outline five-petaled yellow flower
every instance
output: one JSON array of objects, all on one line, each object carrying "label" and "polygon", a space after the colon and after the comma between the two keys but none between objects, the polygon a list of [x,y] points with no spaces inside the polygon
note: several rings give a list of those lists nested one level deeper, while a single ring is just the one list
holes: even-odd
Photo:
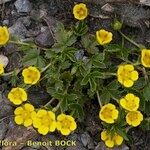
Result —
[{"label": "five-petaled yellow flower", "polygon": [[38,110],[38,111],[36,115],[33,119],[33,126],[38,129],[38,132],[43,135],[49,134],[47,133],[49,132],[54,132],[56,128],[56,124],[55,115],[52,111],[47,111],[43,109],[42,109]]},{"label": "five-petaled yellow flower", "polygon": [[36,113],[34,110],[34,108],[31,104],[27,103],[24,105],[16,108],[14,112],[15,116],[15,120],[16,124],[21,125],[22,124],[26,127],[27,127],[31,126],[33,122],[32,117],[34,117]]},{"label": "five-petaled yellow flower", "polygon": [[126,122],[130,125],[135,127],[139,125],[143,119],[143,116],[141,112],[139,111],[131,111],[127,113],[126,118]]},{"label": "five-petaled yellow flower", "polygon": [[134,82],[135,81],[139,78],[138,73],[135,69],[134,71],[134,66],[130,64],[126,64],[124,65],[120,65],[118,68],[117,73],[118,81],[123,85],[126,87],[130,87],[133,86]]},{"label": "five-petaled yellow flower", "polygon": [[141,62],[144,67],[150,67],[150,50],[146,49],[143,49],[141,53]]},{"label": "five-petaled yellow flower", "polygon": [[77,128],[76,122],[75,121],[73,117],[69,115],[61,114],[57,116],[57,129],[60,131],[62,135],[68,135]]},{"label": "five-petaled yellow flower", "polygon": [[21,88],[17,87],[18,88],[12,88],[12,89],[8,94],[8,99],[13,103],[16,105],[20,105],[22,103],[27,100],[27,94],[25,90]]},{"label": "five-petaled yellow flower", "polygon": [[1,76],[4,72],[4,65],[2,64],[0,64],[0,74]]},{"label": "five-petaled yellow flower", "polygon": [[0,26],[0,46],[4,45],[8,42],[9,38],[9,34],[8,29],[6,26],[1,27],[3,26]]},{"label": "five-petaled yellow flower", "polygon": [[105,105],[104,105],[101,109],[99,113],[99,116],[101,120],[107,123],[111,124],[115,122],[115,121],[118,117],[119,112],[118,111],[115,106],[116,105],[114,105],[110,103],[109,103]]},{"label": "five-petaled yellow flower", "polygon": [[135,111],[139,108],[139,104],[140,100],[139,97],[138,97],[131,93],[128,93],[125,97],[120,100],[120,105],[125,109],[129,111]]},{"label": "five-petaled yellow flower", "polygon": [[88,13],[88,10],[85,4],[81,3],[80,4],[76,4],[73,9],[73,13],[75,18],[79,20],[83,20],[87,17]]},{"label": "five-petaled yellow flower", "polygon": [[35,67],[29,66],[31,67],[25,68],[22,72],[22,74],[24,78],[24,82],[25,84],[29,84],[33,85],[37,83],[39,80],[41,75],[39,70]]},{"label": "five-petaled yellow flower", "polygon": [[104,45],[109,43],[113,40],[112,39],[113,34],[112,33],[107,31],[103,29],[102,29],[96,32],[96,38],[98,42],[100,45]]},{"label": "five-petaled yellow flower", "polygon": [[105,130],[101,132],[101,138],[105,143],[105,145],[111,148],[115,146],[116,144],[116,146],[121,145],[123,141],[123,137],[116,133],[113,134],[115,135],[111,135],[111,133],[107,133],[109,132]]}]

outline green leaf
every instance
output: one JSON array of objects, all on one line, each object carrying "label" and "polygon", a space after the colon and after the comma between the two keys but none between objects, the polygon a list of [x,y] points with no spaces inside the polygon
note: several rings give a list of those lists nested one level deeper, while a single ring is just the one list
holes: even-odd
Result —
[{"label": "green leaf", "polygon": [[116,90],[120,87],[118,81],[116,79],[114,80],[107,85],[107,89],[112,90]]},{"label": "green leaf", "polygon": [[57,47],[67,46],[65,47],[70,46],[76,42],[76,36],[72,34],[74,33],[71,31],[69,31],[65,30],[64,25],[63,24],[59,24],[56,31],[55,36],[58,46]]},{"label": "green leaf", "polygon": [[68,107],[68,101],[67,97],[64,97],[64,98],[61,103],[60,107],[62,112],[63,112],[67,111]]},{"label": "green leaf", "polygon": [[118,128],[117,127],[116,132],[120,135],[127,141],[129,141],[128,135],[127,134],[125,130],[123,129]]},{"label": "green leaf", "polygon": [[144,87],[143,91],[143,95],[146,101],[150,101],[150,83],[149,83]]},{"label": "green leaf", "polygon": [[81,42],[86,51],[91,54],[97,54],[99,50],[98,51],[98,47],[95,46],[97,46],[97,42],[95,36],[91,35],[86,35],[82,37]]},{"label": "green leaf", "polygon": [[89,81],[90,85],[91,91],[96,91],[97,84],[96,83],[94,79],[92,78],[91,77]]},{"label": "green leaf", "polygon": [[143,130],[150,131],[150,120],[148,119],[144,119],[146,120],[143,120],[140,126]]},{"label": "green leaf", "polygon": [[96,68],[106,68],[106,67],[105,63],[100,62],[96,61],[91,62],[93,63],[93,67]]},{"label": "green leaf", "polygon": [[72,103],[70,104],[69,105],[69,110],[70,108],[73,112],[73,115],[74,117],[79,119],[79,121],[82,121],[84,117],[84,113],[83,109],[81,105],[77,103]]},{"label": "green leaf", "polygon": [[112,52],[117,52],[122,50],[122,46],[118,44],[110,44],[105,46],[105,51]]},{"label": "green leaf", "polygon": [[81,85],[85,85],[89,82],[90,78],[90,75],[88,74],[82,79],[81,84]]},{"label": "green leaf", "polygon": [[45,59],[41,56],[40,55],[40,50],[34,49],[31,50],[33,51],[26,53],[26,54],[23,58],[23,65],[26,66],[35,66],[39,68],[43,68],[45,65]]},{"label": "green leaf", "polygon": [[138,79],[135,83],[133,87],[134,88],[138,90],[143,89],[143,88],[145,85],[146,84],[145,79],[146,78],[142,77]]},{"label": "green leaf", "polygon": [[96,71],[92,71],[94,72],[90,73],[91,78],[98,78],[103,79],[104,78],[104,74],[102,72]]},{"label": "green leaf", "polygon": [[92,59],[94,61],[99,62],[103,62],[105,58],[105,53],[103,52],[104,53],[99,53],[93,56]]},{"label": "green leaf", "polygon": [[65,96],[61,93],[57,92],[53,94],[53,96],[55,99],[62,100],[64,97]]},{"label": "green leaf", "polygon": [[84,21],[78,21],[74,27],[73,26],[74,33],[75,35],[80,36],[81,36],[87,33],[88,29],[88,27]]},{"label": "green leaf", "polygon": [[56,57],[56,53],[50,49],[50,50],[45,51],[45,57],[49,59],[55,57]]},{"label": "green leaf", "polygon": [[17,84],[17,80],[20,78],[18,78],[16,70],[14,70],[10,80],[9,83],[13,84],[12,85],[12,86],[16,86]]},{"label": "green leaf", "polygon": [[105,87],[102,91],[102,93],[100,97],[101,101],[103,105],[109,103],[111,96],[109,92]]}]

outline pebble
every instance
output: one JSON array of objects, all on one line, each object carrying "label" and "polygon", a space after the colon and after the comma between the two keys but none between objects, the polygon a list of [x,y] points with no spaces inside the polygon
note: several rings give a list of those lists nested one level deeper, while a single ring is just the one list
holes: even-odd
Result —
[{"label": "pebble", "polygon": [[15,6],[16,8],[18,13],[28,13],[32,10],[32,6],[30,2],[28,1],[30,0],[18,0],[15,2]]},{"label": "pebble", "polygon": [[0,102],[0,111],[1,109],[0,114],[0,119],[5,118],[3,117],[8,117],[13,114],[13,110],[12,106],[8,105],[4,102]]},{"label": "pebble", "polygon": [[4,4],[4,3],[12,1],[13,0],[0,0],[0,4]]},{"label": "pebble", "polygon": [[81,136],[81,140],[84,146],[84,147],[88,147],[88,149],[94,149],[94,144],[93,140],[87,132],[84,132]]},{"label": "pebble", "polygon": [[[97,146],[96,146],[94,150],[109,150],[111,149],[107,147],[104,143],[105,142],[99,142]],[[129,150],[129,147],[127,145],[123,144],[121,146],[115,147],[110,150]]]},{"label": "pebble", "polygon": [[17,21],[16,23],[9,28],[9,31],[11,35],[16,36],[19,38],[24,39],[27,32],[27,30],[23,23],[21,21]]},{"label": "pebble", "polygon": [[0,124],[0,140],[4,139],[6,132],[8,128],[8,124],[7,124],[3,121],[1,121]]},{"label": "pebble", "polygon": [[0,55],[0,64],[3,64],[4,67],[6,67],[8,63],[9,62],[8,57],[4,56],[5,55]]},{"label": "pebble", "polygon": [[53,37],[50,32],[48,28],[47,28],[39,34],[36,38],[35,40],[37,44],[43,47],[50,47],[54,44],[54,40]]},{"label": "pebble", "polygon": [[6,19],[4,20],[3,20],[2,24],[8,26],[9,25],[9,21],[10,20]]}]

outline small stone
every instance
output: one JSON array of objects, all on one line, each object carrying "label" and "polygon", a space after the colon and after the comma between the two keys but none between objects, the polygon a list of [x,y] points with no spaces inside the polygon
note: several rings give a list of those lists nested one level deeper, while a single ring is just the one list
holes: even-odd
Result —
[{"label": "small stone", "polygon": [[82,50],[78,51],[75,53],[75,56],[77,60],[81,60],[82,59],[84,55],[84,51]]},{"label": "small stone", "polygon": [[3,55],[0,55],[0,64],[3,64],[4,67],[6,67],[9,61],[7,57]]},{"label": "small stone", "polygon": [[3,25],[9,25],[9,20],[7,19],[5,20],[3,20]]},{"label": "small stone", "polygon": [[4,102],[0,102],[0,111],[1,109],[0,114],[0,119],[1,119],[5,117],[7,117],[13,114],[13,110],[12,106],[8,105]]},{"label": "small stone", "polygon": [[16,8],[18,13],[29,13],[31,11],[32,7],[31,3],[27,0],[18,0],[15,2],[15,6]]},{"label": "small stone", "polygon": [[11,35],[16,36],[19,38],[24,39],[27,32],[27,30],[23,23],[19,21],[17,21],[14,25],[9,28],[9,31]]},{"label": "small stone", "polygon": [[[49,100],[49,94],[45,93],[45,91],[41,90],[42,91],[37,91],[37,89],[32,91],[31,90],[28,94],[28,97],[30,101],[35,107],[44,106]],[[40,90],[39,88],[38,90]]]},{"label": "small stone", "polygon": [[150,6],[150,0],[140,0],[140,4]]},{"label": "small stone", "polygon": [[[110,150],[110,147],[109,149],[107,146],[103,143],[105,142],[102,142],[98,143],[98,144],[95,148],[94,150]],[[129,147],[127,145],[123,144],[120,146],[119,146],[112,148],[111,149],[112,150],[129,150]]]},{"label": "small stone", "polygon": [[0,124],[0,140],[3,140],[5,136],[6,132],[8,128],[8,125],[3,121],[1,121]]},{"label": "small stone", "polygon": [[114,11],[114,7],[113,7],[108,3],[106,4],[100,8],[104,11],[113,13]]},{"label": "small stone", "polygon": [[29,16],[25,17],[22,17],[17,20],[17,21],[22,22],[24,26],[29,27],[31,25],[31,21]]},{"label": "small stone", "polygon": [[46,30],[42,32],[36,37],[35,42],[39,45],[43,47],[50,47],[54,44],[54,40],[53,37],[50,32],[48,28],[46,28]]},{"label": "small stone", "polygon": [[29,147],[25,147],[20,150],[37,150],[37,149]]},{"label": "small stone", "polygon": [[88,147],[88,149],[94,149],[94,143],[92,139],[88,133],[86,132],[81,135],[81,140],[84,146],[84,147]]},{"label": "small stone", "polygon": [[9,64],[7,68],[7,71],[11,71],[15,69],[13,68],[20,68],[22,65],[21,60],[22,62],[22,58],[20,53],[19,52],[15,52],[10,56],[9,60]]},{"label": "small stone", "polygon": [[84,148],[83,144],[81,142],[77,141],[76,142],[76,146],[70,146],[65,149],[68,150],[86,150],[88,149]]},{"label": "small stone", "polygon": [[0,0],[0,4],[3,4],[7,2],[11,1],[13,0]]}]

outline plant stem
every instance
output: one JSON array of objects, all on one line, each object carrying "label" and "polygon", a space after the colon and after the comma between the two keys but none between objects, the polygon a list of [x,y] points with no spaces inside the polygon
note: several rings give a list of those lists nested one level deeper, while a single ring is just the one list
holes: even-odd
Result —
[{"label": "plant stem", "polygon": [[38,46],[34,44],[35,45],[32,44],[19,41],[9,41],[9,43],[20,45],[28,46],[34,48],[38,48],[38,47],[43,50],[50,50],[47,48],[43,48]]},{"label": "plant stem", "polygon": [[148,80],[149,82],[148,77],[148,76],[145,68],[143,66],[142,68],[142,72],[143,72],[146,84],[148,84]]},{"label": "plant stem", "polygon": [[56,98],[52,98],[48,103],[44,105],[46,107],[50,105],[55,99]]},{"label": "plant stem", "polygon": [[[10,72],[2,74],[2,76],[8,76],[13,74],[15,72],[13,71]],[[20,71],[20,69],[17,69],[16,72],[17,75]]]},{"label": "plant stem", "polygon": [[57,105],[57,106],[52,109],[53,112],[56,112],[59,108],[62,102],[62,99]]},{"label": "plant stem", "polygon": [[102,104],[100,98],[100,96],[98,91],[96,91],[97,96],[100,107],[101,108],[102,108]]},{"label": "plant stem", "polygon": [[123,33],[120,31],[118,31],[124,38],[134,45],[140,49],[141,49],[140,45],[138,44],[134,41],[128,37]]},{"label": "plant stem", "polygon": [[36,45],[31,45],[31,44],[19,41],[9,41],[9,43],[20,45],[28,46],[33,47],[34,47],[35,49]]},{"label": "plant stem", "polygon": [[107,75],[116,76],[118,74],[114,73],[106,72],[105,74]]},{"label": "plant stem", "polygon": [[43,68],[42,69],[41,73],[42,73],[46,70],[51,66],[51,61],[48,65]]}]

